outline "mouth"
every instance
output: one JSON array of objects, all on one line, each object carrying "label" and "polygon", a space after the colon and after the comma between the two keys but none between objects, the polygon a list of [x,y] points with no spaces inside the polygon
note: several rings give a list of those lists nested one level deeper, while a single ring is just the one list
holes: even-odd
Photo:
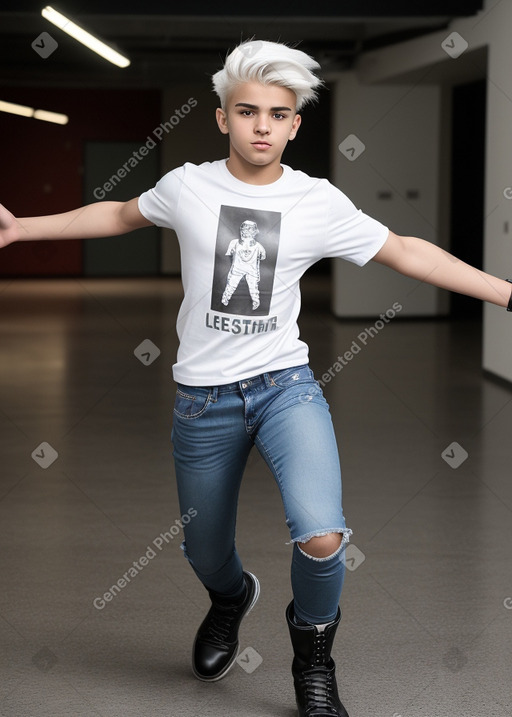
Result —
[{"label": "mouth", "polygon": [[265,149],[271,147],[271,146],[268,142],[262,141],[258,141],[251,143],[253,147],[254,147],[258,149]]}]

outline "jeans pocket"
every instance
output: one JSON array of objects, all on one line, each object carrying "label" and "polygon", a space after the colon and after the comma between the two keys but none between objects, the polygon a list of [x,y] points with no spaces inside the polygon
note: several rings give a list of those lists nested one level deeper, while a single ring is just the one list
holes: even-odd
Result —
[{"label": "jeans pocket", "polygon": [[195,419],[202,415],[206,410],[211,401],[211,393],[208,389],[193,387],[183,387],[177,387],[174,406],[174,414],[185,419]]}]

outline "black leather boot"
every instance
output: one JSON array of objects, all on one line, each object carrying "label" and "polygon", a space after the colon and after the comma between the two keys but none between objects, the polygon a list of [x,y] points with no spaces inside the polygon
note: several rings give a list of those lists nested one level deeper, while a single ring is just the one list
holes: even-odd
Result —
[{"label": "black leather boot", "polygon": [[336,631],[340,621],[341,614],[339,609],[335,620],[321,629],[314,625],[297,625],[294,620],[293,601],[287,607],[286,614],[294,655],[292,669],[298,712],[298,717],[349,717],[339,698],[335,675],[335,664],[331,656],[331,651]]},{"label": "black leather boot", "polygon": [[258,598],[260,589],[258,579],[252,574],[244,570],[244,578],[246,585],[245,597],[237,603],[226,599],[216,599],[211,592],[212,606],[199,628],[194,642],[192,664],[194,673],[197,678],[204,681],[216,681],[225,676],[234,663],[239,649],[238,632],[240,624],[244,616],[248,614],[255,604]]}]

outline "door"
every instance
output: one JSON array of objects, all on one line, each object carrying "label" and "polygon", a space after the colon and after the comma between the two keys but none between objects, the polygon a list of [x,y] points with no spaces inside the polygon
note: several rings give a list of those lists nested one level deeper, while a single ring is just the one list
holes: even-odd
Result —
[{"label": "door", "polygon": [[[100,201],[125,201],[137,196],[154,185],[159,178],[159,155],[158,148],[147,147],[143,141],[138,142],[86,142],[84,153],[85,176],[84,181],[84,204]],[[83,242],[83,264],[84,276],[92,277],[101,276],[160,276],[160,229],[152,226],[119,236],[99,239],[90,239]]]}]

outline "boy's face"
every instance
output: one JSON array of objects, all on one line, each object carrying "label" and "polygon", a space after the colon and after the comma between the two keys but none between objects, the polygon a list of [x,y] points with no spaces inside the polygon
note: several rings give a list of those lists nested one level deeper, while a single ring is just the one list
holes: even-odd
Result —
[{"label": "boy's face", "polygon": [[281,157],[288,141],[294,139],[301,122],[301,116],[295,113],[296,99],[295,93],[289,89],[274,85],[264,85],[258,82],[248,82],[235,87],[228,98],[225,110],[217,109],[217,122],[222,133],[230,135],[230,164],[246,169],[260,167],[269,170],[280,166]]}]

